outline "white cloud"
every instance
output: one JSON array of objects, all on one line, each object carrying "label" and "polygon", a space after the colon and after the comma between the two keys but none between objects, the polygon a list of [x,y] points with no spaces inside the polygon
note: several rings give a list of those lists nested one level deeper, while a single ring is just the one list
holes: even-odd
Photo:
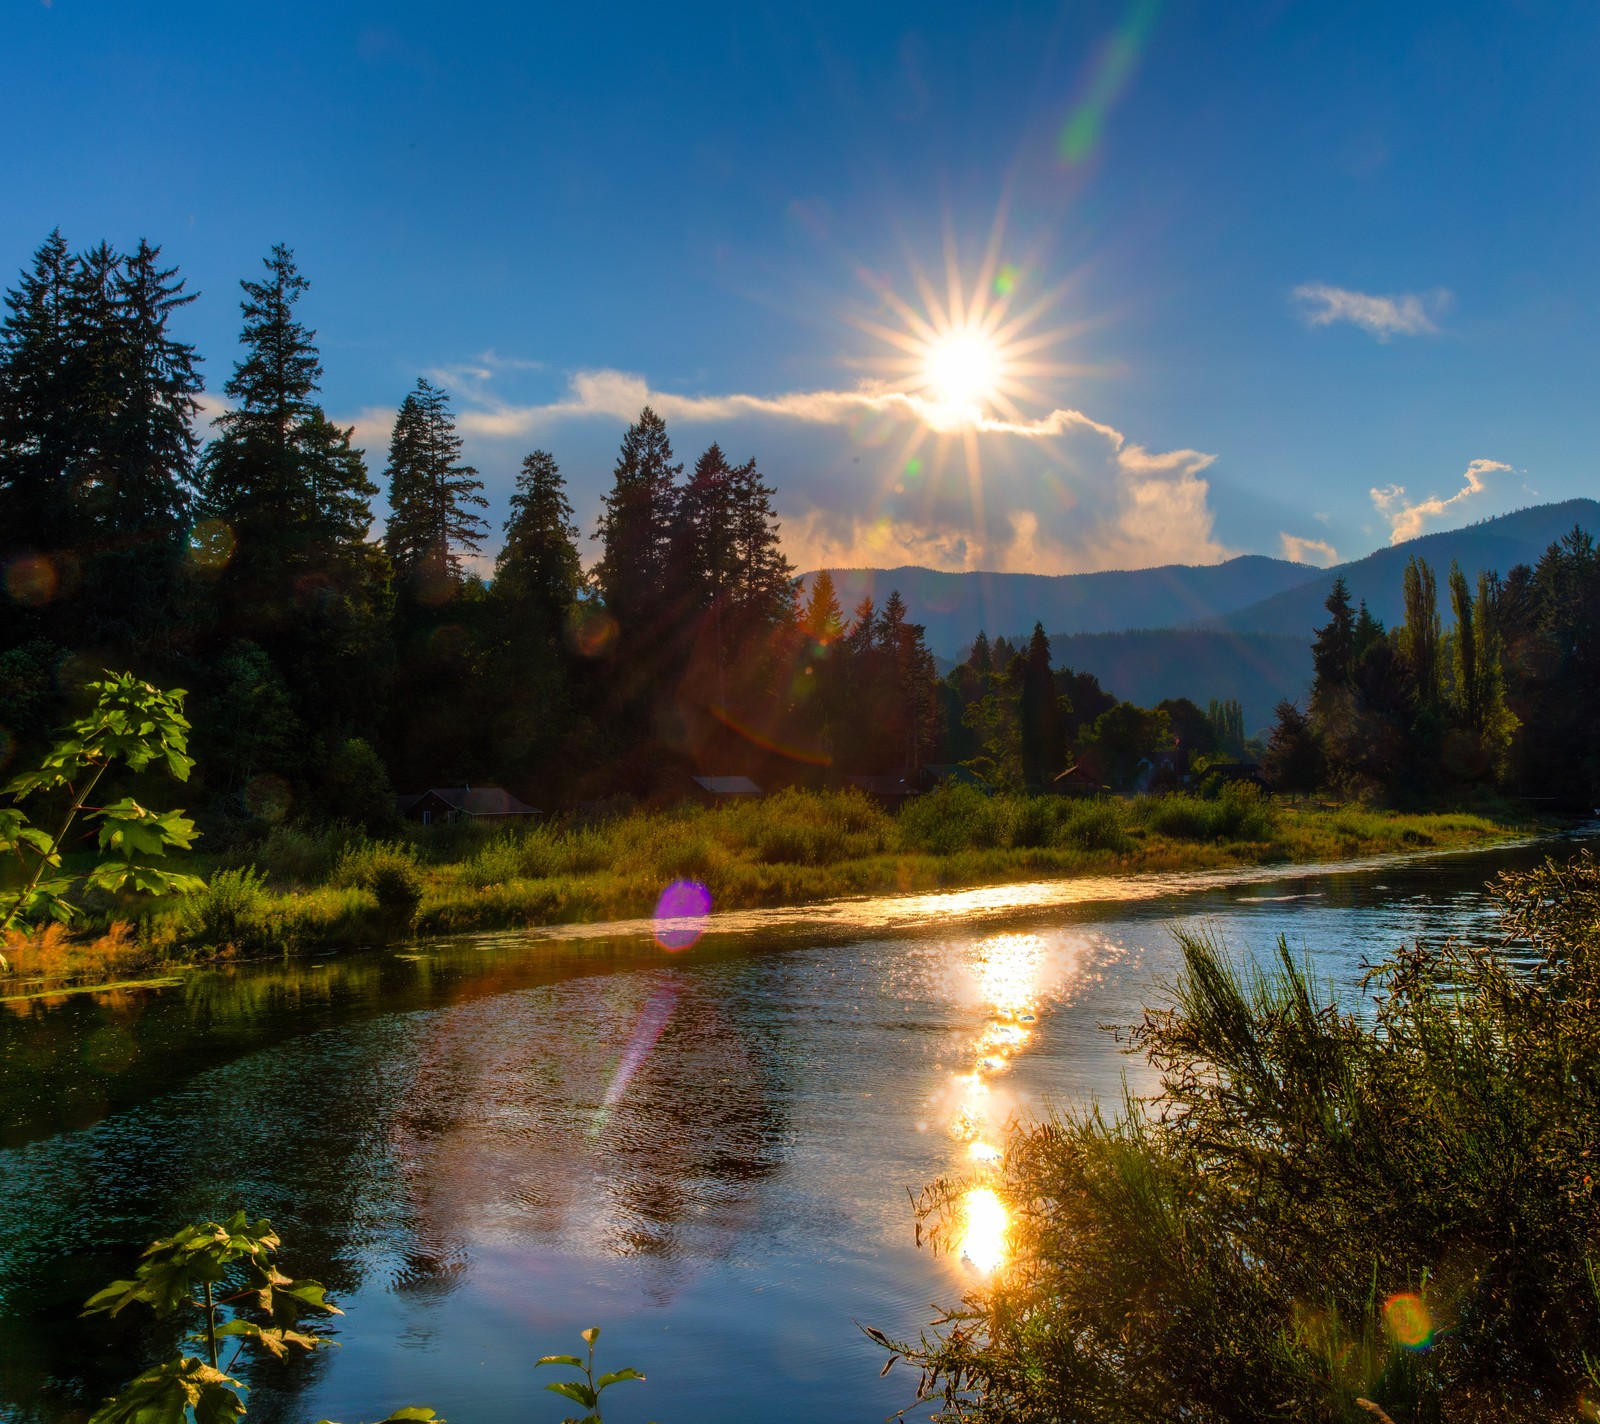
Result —
[{"label": "white cloud", "polygon": [[352,444],[365,452],[369,468],[375,471],[381,469],[385,462],[397,412],[394,407],[370,406],[364,408],[355,415],[340,419],[337,423],[352,427]]},{"label": "white cloud", "polygon": [[1510,472],[1512,467],[1501,462],[1487,459],[1474,459],[1466,468],[1462,490],[1446,498],[1435,496],[1416,502],[1409,501],[1404,487],[1399,485],[1371,489],[1370,494],[1375,507],[1390,523],[1391,545],[1416,537],[1422,533],[1426,521],[1444,516],[1451,508],[1484,491],[1487,475],[1497,472]]},{"label": "white cloud", "polygon": [[1333,545],[1327,541],[1297,536],[1284,532],[1280,532],[1283,557],[1293,562],[1306,563],[1325,568],[1338,563],[1338,554]]},{"label": "white cloud", "polygon": [[785,550],[797,566],[921,564],[944,568],[1059,572],[1219,561],[1230,553],[1215,540],[1205,470],[1215,457],[1189,449],[1153,453],[1079,410],[1059,409],[1040,419],[1007,419],[945,408],[918,395],[876,385],[778,394],[686,395],[654,389],[639,375],[608,369],[580,372],[560,398],[541,404],[516,404],[496,398],[478,367],[433,373],[462,401],[459,428],[476,441],[528,438],[569,422],[627,422],[648,404],[670,424],[680,458],[691,458],[694,441],[716,438],[731,452],[756,452],[778,495]]},{"label": "white cloud", "polygon": [[1306,283],[1294,289],[1293,298],[1302,305],[1304,318],[1309,326],[1320,327],[1346,321],[1363,328],[1382,342],[1387,342],[1391,336],[1431,334],[1438,330],[1436,320],[1449,306],[1453,296],[1446,289],[1394,295],[1373,295],[1320,283]]},{"label": "white cloud", "polygon": [[200,393],[196,398],[196,411],[192,419],[191,424],[202,439],[210,439],[214,435],[213,422],[216,418],[233,408],[232,402],[220,394],[206,391]]}]

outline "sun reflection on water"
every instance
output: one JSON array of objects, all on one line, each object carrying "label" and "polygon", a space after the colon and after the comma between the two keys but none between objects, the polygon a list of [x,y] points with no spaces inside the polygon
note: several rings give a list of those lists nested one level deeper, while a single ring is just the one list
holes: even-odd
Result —
[{"label": "sun reflection on water", "polygon": [[[1008,933],[986,937],[974,944],[967,967],[987,1019],[972,1045],[971,1068],[953,1075],[952,1088],[956,1109],[949,1132],[965,1145],[968,1162],[978,1171],[993,1171],[1004,1155],[996,1140],[1006,1123],[1002,1113],[1009,1110],[1008,1094],[999,1103],[988,1081],[1010,1068],[1013,1057],[1026,1048],[1037,1023],[1037,1005],[1047,960],[1046,942],[1038,934]],[[1008,1213],[994,1187],[980,1183],[969,1188],[962,1198],[957,1226],[959,1256],[986,1275],[1005,1263]]]}]

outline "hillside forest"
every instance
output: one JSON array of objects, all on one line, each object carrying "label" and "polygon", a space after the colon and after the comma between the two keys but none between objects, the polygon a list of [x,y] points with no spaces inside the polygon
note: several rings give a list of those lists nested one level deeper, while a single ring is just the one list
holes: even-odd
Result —
[{"label": "hillside forest", "polygon": [[[319,402],[322,356],[301,311],[310,283],[282,245],[242,285],[240,353],[223,387],[227,409],[200,427],[201,355],[175,331],[191,293],[153,245],[75,252],[53,232],[7,294],[0,346],[0,767],[34,751],[71,708],[72,691],[108,667],[188,689],[197,766],[191,800],[211,835],[254,835],[288,816],[350,819],[376,829],[393,816],[395,789],[500,784],[542,809],[613,797],[676,799],[693,773],[747,774],[768,789],[961,763],[1002,787],[1050,788],[1064,772],[1080,787],[1125,790],[1254,759],[1272,787],[1416,801],[1484,790],[1591,803],[1600,785],[1600,560],[1591,536],[1576,528],[1529,567],[1436,571],[1417,558],[1405,570],[1404,621],[1388,629],[1335,583],[1314,650],[1315,680],[1305,707],[1285,701],[1265,742],[1250,739],[1238,702],[1176,699],[1141,708],[1053,660],[1041,623],[1027,636],[980,636],[944,677],[900,594],[844,609],[826,571],[802,586],[782,550],[772,488],[756,462],[711,445],[689,465],[676,456],[664,421],[646,408],[624,434],[596,529],[579,531],[555,455],[534,449],[522,461],[492,567],[482,479],[466,462],[447,394],[423,377],[402,399],[387,452],[362,452]],[[380,531],[372,507],[381,491],[388,511]]]}]

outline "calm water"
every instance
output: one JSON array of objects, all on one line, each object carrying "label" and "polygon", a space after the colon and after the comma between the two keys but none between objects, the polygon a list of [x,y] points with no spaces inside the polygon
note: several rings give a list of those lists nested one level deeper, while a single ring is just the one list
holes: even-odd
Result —
[{"label": "calm water", "polygon": [[[400,1403],[430,1403],[456,1424],[560,1420],[563,1406],[530,1367],[539,1354],[576,1348],[579,1329],[602,1323],[601,1362],[642,1368],[649,1384],[618,1387],[607,1419],[628,1421],[877,1421],[910,1401],[910,1375],[877,1376],[883,1359],[852,1322],[910,1334],[978,1277],[974,1261],[916,1249],[908,1195],[944,1170],[975,1168],[1012,1116],[1117,1093],[1141,1074],[1101,1025],[1130,1023],[1173,971],[1175,924],[1204,924],[1240,951],[1266,953],[1283,933],[1322,978],[1348,992],[1367,963],[1414,938],[1493,936],[1485,877],[1563,848],[1547,846],[1318,870],[1070,882],[728,917],[691,951],[663,953],[643,924],[476,938],[318,964],[240,966],[166,989],[1,1005],[0,1128],[0,1418],[57,1420],[79,1416],[163,1343],[147,1326],[80,1325],[75,1310],[158,1232],[242,1206],[271,1217],[289,1243],[287,1269],[324,1279],[345,1308],[340,1348],[256,1379],[250,1419],[376,1419]],[[968,1254],[981,1262],[995,1249],[978,1212]]]}]

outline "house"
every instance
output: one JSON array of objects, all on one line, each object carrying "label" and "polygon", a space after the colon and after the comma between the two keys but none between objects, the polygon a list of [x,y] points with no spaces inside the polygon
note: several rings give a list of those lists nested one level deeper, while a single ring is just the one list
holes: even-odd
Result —
[{"label": "house", "polygon": [[737,775],[698,775],[691,778],[697,797],[707,804],[720,804],[737,800],[760,798],[763,794],[762,789],[747,776]]},{"label": "house", "polygon": [[920,779],[922,787],[930,790],[942,785],[970,786],[987,794],[992,794],[995,788],[984,778],[962,764],[931,764],[920,768]]},{"label": "house", "polygon": [[876,775],[853,775],[848,777],[849,783],[886,808],[893,810],[920,793],[917,773],[909,772],[902,774]]},{"label": "house", "polygon": [[1077,798],[1093,797],[1105,793],[1109,793],[1110,788],[1098,782],[1078,765],[1076,763],[1052,779],[1051,788],[1056,794]]},{"label": "house", "polygon": [[396,797],[397,808],[405,818],[426,825],[472,820],[501,820],[541,815],[539,810],[527,805],[500,787],[461,788],[438,788]]}]

